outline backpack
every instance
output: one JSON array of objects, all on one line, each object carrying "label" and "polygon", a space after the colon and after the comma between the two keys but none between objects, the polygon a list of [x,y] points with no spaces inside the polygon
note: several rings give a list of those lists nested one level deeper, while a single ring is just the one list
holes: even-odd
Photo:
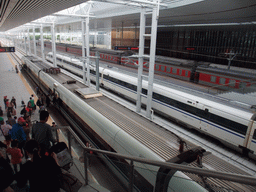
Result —
[{"label": "backpack", "polygon": [[27,112],[25,108],[23,108],[20,113],[20,115],[23,115],[27,113],[25,112]]},{"label": "backpack", "polygon": [[41,105],[41,103],[39,99],[38,99],[36,103],[36,105],[40,107]]}]

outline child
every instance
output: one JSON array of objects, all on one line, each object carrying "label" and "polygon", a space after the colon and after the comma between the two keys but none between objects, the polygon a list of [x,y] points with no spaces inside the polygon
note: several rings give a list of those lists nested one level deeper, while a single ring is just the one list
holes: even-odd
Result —
[{"label": "child", "polygon": [[13,165],[14,169],[14,173],[17,173],[17,165],[19,165],[19,167],[22,160],[23,155],[22,155],[21,151],[18,147],[18,140],[13,140],[11,143],[11,147],[13,148],[8,147],[7,151],[6,152],[11,155],[11,162]]}]

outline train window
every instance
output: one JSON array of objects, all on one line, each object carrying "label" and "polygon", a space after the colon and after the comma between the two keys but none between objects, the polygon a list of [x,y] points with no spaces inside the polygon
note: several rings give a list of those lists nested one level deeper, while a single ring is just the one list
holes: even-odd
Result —
[{"label": "train window", "polygon": [[167,72],[169,72],[170,74],[171,69],[172,68],[168,67],[166,68]]},{"label": "train window", "polygon": [[173,74],[176,74],[177,73],[177,69],[175,68],[173,68],[172,71]]},{"label": "train window", "polygon": [[230,80],[229,82],[229,86],[234,87],[235,87],[236,81],[237,80]]},{"label": "train window", "polygon": [[178,108],[185,111],[203,118],[211,121],[217,124],[225,127],[238,133],[245,135],[247,130],[247,126],[241,124],[222,117],[211,113],[186,104],[166,97],[165,96],[154,93],[153,94],[153,98],[156,99],[157,99],[162,102]]},{"label": "train window", "polygon": [[214,82],[215,84],[216,80],[216,76],[211,76],[211,82]]},{"label": "train window", "polygon": [[245,88],[246,86],[246,82],[240,82],[239,84],[239,88]]},{"label": "train window", "polygon": [[182,69],[179,70],[179,75],[182,75]]},{"label": "train window", "polygon": [[185,71],[185,76],[188,76],[188,71]]},{"label": "train window", "polygon": [[165,66],[161,66],[161,71],[165,71]]},{"label": "train window", "polygon": [[256,139],[256,130],[254,130],[253,139]]},{"label": "train window", "polygon": [[147,90],[143,88],[142,89],[142,93],[145,95],[147,95]]},{"label": "train window", "polygon": [[226,79],[224,78],[220,78],[219,83],[221,84],[225,84],[226,83]]},{"label": "train window", "polygon": [[159,65],[155,65],[156,70],[159,70]]}]

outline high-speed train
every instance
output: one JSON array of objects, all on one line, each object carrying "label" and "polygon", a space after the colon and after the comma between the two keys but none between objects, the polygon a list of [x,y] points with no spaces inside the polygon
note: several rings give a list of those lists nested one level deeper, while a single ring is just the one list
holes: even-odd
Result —
[{"label": "high-speed train", "polygon": [[[70,110],[86,123],[103,140],[110,145],[112,149],[119,153],[137,157],[144,157],[145,159],[149,159],[157,161],[164,161],[164,159],[142,144],[104,116],[82,100],[80,96],[75,94],[71,91],[66,88],[52,77],[48,74],[44,72],[37,66],[32,62],[29,57],[23,57],[22,62],[27,66],[24,68],[29,68],[29,73],[39,79],[42,86],[46,87],[47,91],[49,89],[56,91],[64,104],[68,106],[69,110]],[[172,178],[169,183],[168,191],[174,191],[185,192],[189,191],[198,192],[206,192],[207,190],[197,183],[181,172],[176,172]],[[135,162],[134,161],[135,168],[148,182],[155,186],[158,169],[158,167]],[[145,189],[144,191],[150,191]]]},{"label": "high-speed train", "polygon": [[[247,72],[242,67],[241,69],[237,68],[229,70],[226,70],[227,66],[204,62],[197,62],[190,60],[161,56],[157,55],[155,59],[155,68],[154,66],[155,73],[172,77],[186,81],[194,82],[200,84],[212,87],[216,86],[220,89],[225,90],[234,90],[238,91],[242,89],[247,90],[254,90],[256,86],[254,80],[256,75],[252,71]],[[96,48],[91,48],[90,53],[94,57],[97,50],[100,55],[100,60],[121,65],[123,65],[134,68],[137,68],[138,61],[138,57],[130,50],[126,51],[122,50],[116,50]],[[82,56],[82,50],[81,46],[60,43],[56,43],[56,49],[59,51],[65,52]],[[149,69],[149,59],[145,56],[144,61],[143,70],[148,71]],[[45,47],[51,48],[51,43],[47,42],[44,42]]]},{"label": "high-speed train", "polygon": [[[251,109],[247,109],[234,105],[229,102],[213,96],[204,97],[201,95],[192,94],[169,87],[164,86],[154,82],[153,89],[153,95],[152,106],[153,110],[159,113],[184,124],[188,127],[198,130],[217,139],[226,145],[255,159],[256,157],[254,153],[256,150],[256,135],[255,131],[256,125],[256,118],[255,114]],[[107,67],[100,67],[100,76],[101,74],[100,82],[104,87],[124,96],[134,101],[137,99],[137,78],[133,76],[113,70]],[[58,54],[56,56],[59,63],[58,65],[78,75],[82,76],[82,63],[77,59]],[[92,66],[90,70],[91,81],[95,81],[95,70]],[[143,81],[143,87],[142,92],[145,96],[147,93],[147,81]],[[47,56],[48,61],[52,61],[52,53],[50,52]],[[142,96],[142,103],[146,105],[146,97]]]}]

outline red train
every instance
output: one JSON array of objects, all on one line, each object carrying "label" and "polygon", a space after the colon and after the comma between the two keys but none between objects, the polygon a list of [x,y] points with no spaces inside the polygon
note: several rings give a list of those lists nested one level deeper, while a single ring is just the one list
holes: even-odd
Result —
[{"label": "red train", "polygon": [[[169,76],[184,80],[193,82],[217,88],[223,90],[234,90],[243,92],[254,91],[255,84],[251,81],[256,78],[256,74],[250,73],[246,73],[243,71],[226,70],[223,65],[219,65],[208,63],[202,62],[198,62],[182,59],[173,58],[161,56],[156,56],[155,65],[155,73]],[[111,50],[107,49],[91,48],[90,53],[93,57],[97,50],[100,54],[100,59],[109,62],[136,68],[138,63],[137,58],[132,56],[135,52],[127,51]],[[62,51],[82,56],[82,50],[81,46],[72,45],[57,43],[56,46],[57,51]],[[147,57],[144,60],[144,70],[148,70],[149,66]],[[44,42],[44,47],[51,48],[51,42]]]}]

